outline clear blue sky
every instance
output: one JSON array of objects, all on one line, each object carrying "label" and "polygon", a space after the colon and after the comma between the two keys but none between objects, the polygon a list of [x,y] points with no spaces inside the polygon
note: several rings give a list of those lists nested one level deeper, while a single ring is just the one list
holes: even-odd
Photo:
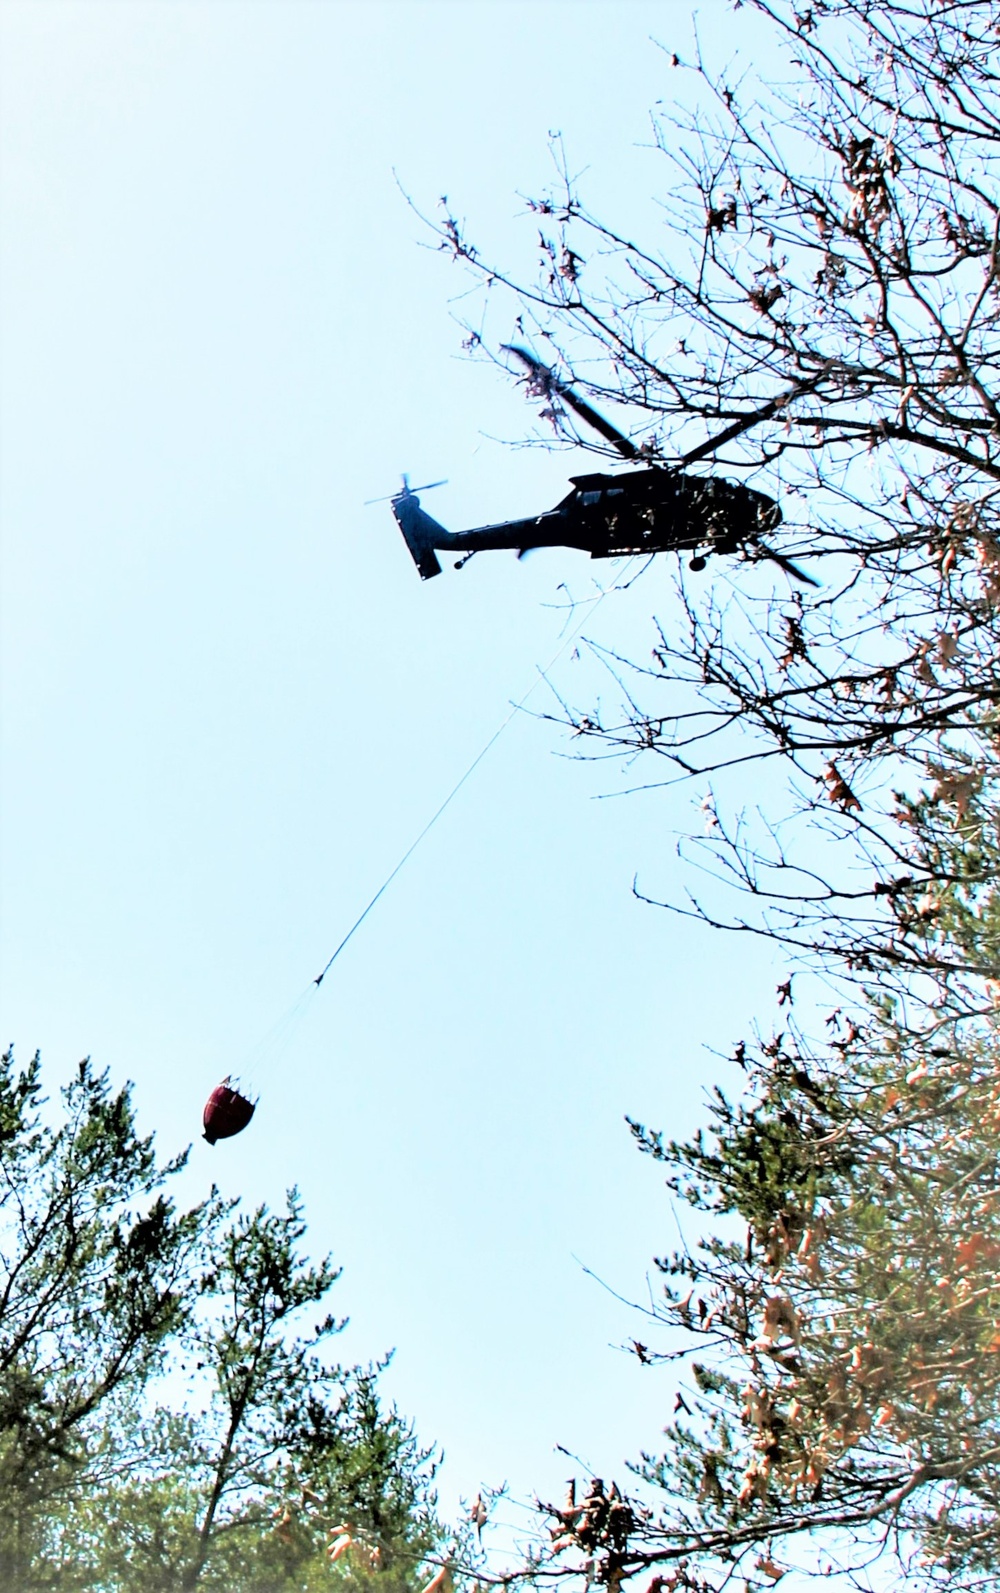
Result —
[{"label": "clear blue sky", "polygon": [[[592,594],[595,570],[580,554],[496,555],[422,586],[380,495],[407,469],[419,480],[448,476],[432,512],[457,528],[555,503],[572,460],[503,447],[531,424],[520,389],[462,357],[452,301],[468,285],[423,236],[392,175],[427,209],[445,192],[489,247],[523,257],[533,235],[520,198],[548,180],[547,134],[558,127],[595,200],[635,227],[657,228],[656,187],[667,171],[649,149],[648,108],[671,89],[656,38],[683,51],[691,32],[686,3],[429,3],[5,2],[2,28],[2,1025],[24,1057],[40,1046],[51,1085],[86,1054],[134,1087],[141,1122],[167,1154],[195,1139],[189,1183],[276,1204],[293,1181],[303,1188],[315,1254],[330,1247],[346,1270],[337,1305],[353,1319],[342,1350],[360,1358],[397,1346],[391,1393],[447,1454],[446,1499],[506,1480],[524,1497],[567,1474],[555,1443],[583,1452],[607,1476],[655,1438],[671,1407],[667,1384],[610,1348],[637,1328],[579,1262],[625,1293],[641,1293],[650,1259],[677,1236],[655,1169],[631,1150],[623,1113],[681,1132],[700,1118],[702,1090],[724,1071],[706,1048],[728,1051],[769,996],[776,973],[759,949],[714,941],[632,899],[633,873],[652,890],[676,887],[675,830],[694,823],[700,791],[596,802],[629,781],[616,764],[581,765],[553,725],[517,719],[337,964],[270,1078],[250,1131],[212,1151],[198,1139],[203,1099],[295,1000],[434,808],[558,645],[565,593]],[[652,643],[649,614],[671,615],[668,569],[603,604],[589,634],[641,656]],[[708,0],[698,23],[708,48],[766,71],[751,15]],[[558,689],[585,697],[586,665],[564,657],[554,674]]]}]

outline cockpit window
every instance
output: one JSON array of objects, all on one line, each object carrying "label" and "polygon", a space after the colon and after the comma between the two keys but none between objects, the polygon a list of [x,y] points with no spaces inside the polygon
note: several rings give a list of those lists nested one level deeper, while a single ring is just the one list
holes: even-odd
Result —
[{"label": "cockpit window", "polygon": [[599,502],[602,495],[600,491],[586,491],[581,494],[581,503],[585,506],[589,506]]}]

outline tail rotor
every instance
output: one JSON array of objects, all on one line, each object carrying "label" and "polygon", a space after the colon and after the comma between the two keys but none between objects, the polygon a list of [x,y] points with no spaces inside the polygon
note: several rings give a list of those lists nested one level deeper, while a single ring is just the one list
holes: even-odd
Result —
[{"label": "tail rotor", "polygon": [[448,484],[446,478],[414,488],[410,487],[408,473],[403,473],[401,478],[402,484],[401,489],[395,493],[382,496],[372,500],[365,500],[364,506],[371,506],[375,504],[386,502],[393,502],[399,499],[404,499],[417,493],[434,489]]}]

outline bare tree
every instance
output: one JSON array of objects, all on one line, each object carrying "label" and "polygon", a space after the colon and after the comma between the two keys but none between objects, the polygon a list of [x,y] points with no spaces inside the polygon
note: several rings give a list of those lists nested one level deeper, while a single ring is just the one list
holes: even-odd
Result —
[{"label": "bare tree", "polygon": [[[630,1500],[598,1479],[547,1511],[552,1542],[529,1567],[537,1578],[582,1576],[610,1587],[653,1570],[650,1590],[775,1584],[790,1567],[821,1574],[837,1563],[859,1581],[911,1574],[923,1585],[995,1586],[1000,1560],[1000,1352],[998,1099],[1000,622],[1000,337],[1000,5],[982,0],[749,0],[787,45],[787,82],[769,86],[668,55],[664,70],[693,74],[694,104],[656,117],[668,242],[644,244],[621,223],[592,215],[562,156],[554,189],[528,203],[541,269],[523,274],[486,259],[447,206],[438,227],[441,244],[483,282],[482,319],[467,327],[469,348],[495,358],[513,335],[595,403],[615,406],[648,462],[740,477],[779,500],[785,517],[775,545],[823,583],[815,592],[795,588],[749,544],[735,569],[677,581],[677,600],[656,624],[645,659],[600,655],[620,688],[615,712],[568,706],[564,717],[587,749],[633,756],[646,785],[688,776],[704,791],[708,835],[690,842],[708,873],[738,888],[725,907],[713,882],[676,909],[784,942],[794,954],[854,981],[821,1040],[810,1040],[783,1010],[776,1033],[736,1051],[746,1090],[735,1103],[719,1092],[707,1134],[677,1145],[634,1123],[639,1146],[665,1165],[671,1190],[707,1215],[706,1237],[658,1262],[665,1284],[634,1351],[645,1364],[660,1361],[695,1353],[693,1387],[681,1388],[664,1450],[636,1468],[666,1501]],[[578,435],[554,384],[545,413],[565,441],[605,454],[604,444]],[[754,769],[784,767],[765,814],[745,798]],[[791,1007],[791,978],[779,988],[779,1007]]]},{"label": "bare tree", "polygon": [[[751,546],[729,579],[679,578],[679,600],[657,627],[647,659],[604,658],[621,685],[619,712],[570,707],[567,719],[585,739],[644,761],[648,783],[686,773],[706,784],[723,769],[780,759],[795,773],[796,811],[808,819],[806,851],[796,848],[795,829],[724,814],[707,791],[715,865],[754,898],[730,922],[784,937],[802,951],[837,945],[861,971],[908,956],[891,908],[907,919],[928,882],[913,874],[888,792],[934,765],[938,783],[976,775],[953,765],[957,750],[989,737],[997,706],[1000,440],[997,369],[1000,106],[996,61],[1000,8],[991,0],[828,0],[805,7],[751,0],[792,47],[784,88],[712,74],[700,56],[664,69],[695,74],[697,109],[659,116],[653,124],[666,169],[660,202],[669,245],[647,245],[589,211],[564,161],[554,191],[528,202],[542,269],[523,278],[481,255],[448,209],[438,227],[442,245],[483,280],[483,318],[467,330],[470,347],[490,353],[515,335],[595,401],[623,405],[644,456],[669,468],[697,453],[695,468],[742,476],[780,500],[785,515],[779,546],[823,582],[816,593],[793,588]],[[815,852],[816,815],[832,839],[850,834],[871,866],[866,883],[844,869],[842,845]],[[546,413],[563,437],[600,454],[614,449],[576,432],[572,412],[548,398]]]}]

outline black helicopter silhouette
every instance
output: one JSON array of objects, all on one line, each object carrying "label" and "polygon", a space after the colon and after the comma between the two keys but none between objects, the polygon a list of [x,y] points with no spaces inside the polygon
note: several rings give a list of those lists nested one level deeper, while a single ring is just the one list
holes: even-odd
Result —
[{"label": "black helicopter silhouette", "polygon": [[[690,475],[678,466],[647,465],[625,475],[593,473],[570,478],[573,490],[552,509],[537,516],[450,533],[421,508],[419,498],[404,475],[402,490],[391,498],[392,510],[422,579],[429,579],[441,573],[438,551],[459,553],[458,569],[475,551],[513,548],[520,556],[539,547],[562,546],[583,550],[595,558],[692,550],[691,570],[703,570],[710,554],[729,554],[748,548],[777,563],[792,577],[816,586],[814,579],[761,541],[761,534],[776,527],[783,519],[777,503],[765,494],[718,477]],[[524,348],[505,345],[527,368],[530,393],[562,401],[628,460],[641,461],[643,452]],[[707,453],[778,408],[775,402],[686,456],[681,465]]]}]

